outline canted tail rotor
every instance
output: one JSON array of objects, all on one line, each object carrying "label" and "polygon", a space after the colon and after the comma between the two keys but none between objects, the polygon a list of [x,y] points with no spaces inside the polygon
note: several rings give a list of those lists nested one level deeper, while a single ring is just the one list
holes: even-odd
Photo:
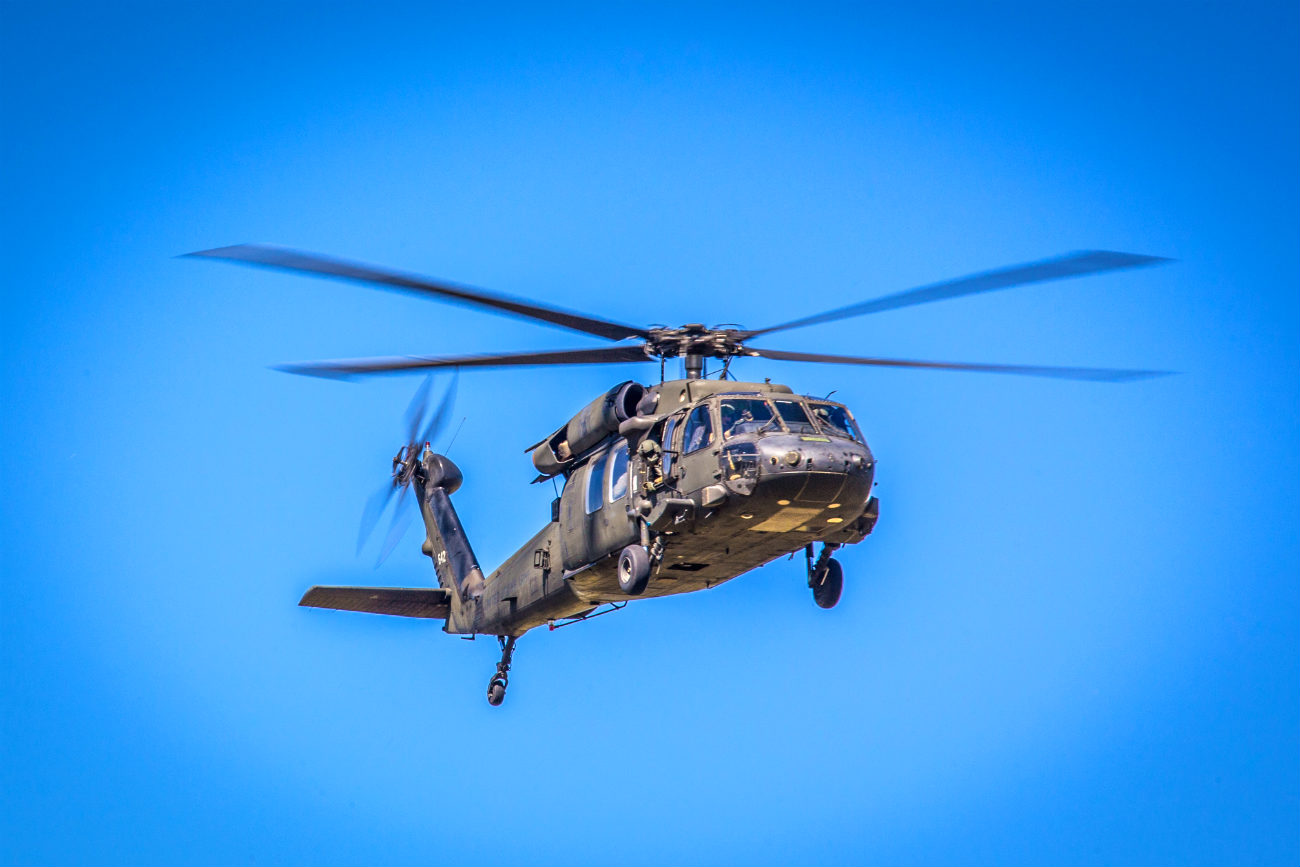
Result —
[{"label": "canted tail rotor", "polygon": [[391,477],[369,499],[363,513],[358,534],[357,549],[359,554],[389,505],[396,498],[396,507],[375,566],[382,564],[405,534],[415,513],[406,506],[407,495],[421,466],[422,453],[445,428],[454,402],[459,373],[453,373],[434,411],[429,413],[429,400],[433,385],[433,374],[428,375],[414,394],[405,414],[406,440],[392,459]]}]

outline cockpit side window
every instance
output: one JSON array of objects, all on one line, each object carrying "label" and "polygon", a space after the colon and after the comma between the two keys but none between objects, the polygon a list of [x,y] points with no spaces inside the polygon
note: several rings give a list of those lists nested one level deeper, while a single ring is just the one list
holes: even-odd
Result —
[{"label": "cockpit side window", "polygon": [[814,402],[810,404],[814,415],[822,427],[823,432],[832,435],[863,441],[861,434],[847,409],[841,405]]},{"label": "cockpit side window", "polygon": [[606,452],[592,460],[588,468],[585,503],[585,510],[588,515],[597,511],[602,505],[602,487],[605,476],[605,467],[610,454]]},{"label": "cockpit side window", "polygon": [[757,398],[737,398],[727,397],[722,399],[720,406],[723,435],[728,438],[743,434],[760,433],[766,430],[781,431],[781,426],[775,417],[771,406],[767,401]]},{"label": "cockpit side window", "polygon": [[707,404],[696,407],[692,412],[686,422],[683,440],[683,453],[688,454],[698,450],[712,443],[714,438],[712,419]]},{"label": "cockpit side window", "polygon": [[629,462],[626,442],[621,442],[611,451],[609,462],[610,467],[607,491],[608,502],[613,503],[624,498],[628,492],[629,484]]}]

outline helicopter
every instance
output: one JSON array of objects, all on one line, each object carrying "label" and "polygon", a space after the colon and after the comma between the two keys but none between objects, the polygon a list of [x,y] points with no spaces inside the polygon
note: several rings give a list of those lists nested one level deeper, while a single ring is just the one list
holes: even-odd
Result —
[{"label": "helicopter", "polygon": [[[904,307],[1054,280],[1152,266],[1170,259],[1110,251],[1083,251],[921,286],[756,330],[699,324],[640,327],[443,281],[270,245],[241,244],[186,255],[343,280],[533,320],[602,338],[614,344],[580,349],[435,357],[415,356],[310,362],[280,366],[285,372],[337,379],[407,373],[430,373],[406,411],[407,438],[392,460],[391,475],[363,513],[362,542],[395,495],[399,509],[380,560],[401,536],[404,501],[412,491],[426,531],[421,551],[432,560],[438,587],[311,586],[300,606],[442,620],[449,635],[496,637],[502,654],[486,690],[490,705],[503,704],[517,639],[537,627],[559,628],[619,610],[634,600],[694,592],[717,586],[776,559],[801,553],[814,604],[831,609],[841,597],[845,576],[834,552],[871,536],[879,517],[874,456],[849,406],[796,392],[784,384],[735,380],[729,368],[735,358],[1025,375],[1097,382],[1124,382],[1165,375],[1167,371],[941,362],[795,352],[750,345],[773,333]],[[659,383],[620,382],[596,397],[552,433],[529,446],[536,482],[563,481],[547,523],[494,571],[485,575],[451,499],[464,481],[460,467],[429,445],[447,419],[456,379],[432,414],[428,410],[431,373],[438,370],[642,362],[660,361]],[[665,364],[680,357],[685,378],[667,380]],[[707,358],[723,362],[711,377],[705,372]]]}]

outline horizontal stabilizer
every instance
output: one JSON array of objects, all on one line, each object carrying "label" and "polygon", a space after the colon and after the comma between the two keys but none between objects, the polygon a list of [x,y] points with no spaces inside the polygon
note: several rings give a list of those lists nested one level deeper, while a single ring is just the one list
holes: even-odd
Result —
[{"label": "horizontal stabilizer", "polygon": [[450,614],[450,591],[439,588],[397,588],[330,586],[314,586],[304,595],[299,604],[301,606],[421,618],[446,619]]}]

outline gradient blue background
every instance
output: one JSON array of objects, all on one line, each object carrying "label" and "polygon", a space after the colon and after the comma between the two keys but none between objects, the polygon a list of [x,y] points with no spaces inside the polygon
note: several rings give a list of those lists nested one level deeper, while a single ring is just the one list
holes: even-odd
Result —
[{"label": "gradient blue background", "polygon": [[[5,4],[0,8],[4,275],[0,860],[8,864],[531,863],[1285,864],[1300,861],[1300,472],[1300,20],[1295,5],[1147,4],[661,9],[594,6],[555,13],[415,7]],[[508,703],[495,711],[482,700],[496,646],[447,638],[433,624],[295,608],[311,583],[429,584],[415,532],[378,573],[352,551],[363,499],[383,480],[416,379],[340,384],[273,373],[273,362],[372,354],[451,353],[592,345],[582,335],[341,284],[172,257],[241,241],[268,241],[367,260],[637,322],[736,321],[755,327],[934,280],[1088,247],[1175,256],[1175,265],[1005,292],[790,332],[767,344],[790,349],[961,360],[1167,368],[1183,375],[1118,387],[991,376],[738,362],[737,372],[839,397],[854,408],[878,457],[882,519],[872,539],[843,553],[848,587],[835,611],[814,608],[797,562],[778,562],[708,593],[635,605],[615,617],[521,640]],[[551,486],[535,486],[523,448],[624,375],[657,376],[646,366],[465,374],[457,414],[467,419],[451,453],[468,476],[457,505],[484,565],[494,567],[546,519]]]}]

